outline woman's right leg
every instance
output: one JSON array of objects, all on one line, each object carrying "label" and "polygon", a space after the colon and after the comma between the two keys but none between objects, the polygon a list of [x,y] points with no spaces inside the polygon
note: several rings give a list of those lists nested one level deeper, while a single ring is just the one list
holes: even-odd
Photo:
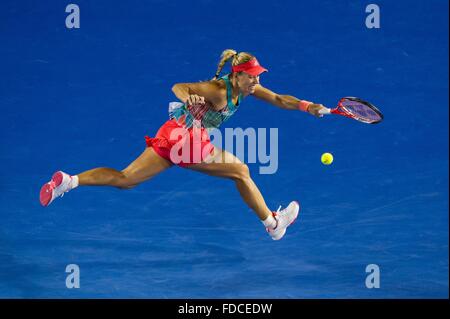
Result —
[{"label": "woman's right leg", "polygon": [[156,153],[152,147],[148,147],[141,155],[126,168],[120,171],[115,169],[103,167],[89,170],[79,174],[78,177],[78,183],[81,187],[83,185],[96,186],[111,186],[123,189],[129,189],[149,179],[159,173],[172,166],[173,164]]},{"label": "woman's right leg", "polygon": [[266,220],[269,216],[273,216],[271,210],[268,208],[262,195],[258,188],[252,179],[249,172],[248,166],[240,161],[239,159],[232,154],[224,150],[214,147],[213,155],[205,162],[188,166],[186,168],[204,173],[213,176],[227,178],[233,180],[242,198],[245,202],[258,216],[262,220]]},{"label": "woman's right leg", "polygon": [[80,185],[103,186],[111,186],[123,189],[129,189],[149,179],[159,173],[172,166],[173,164],[159,155],[149,146],[141,155],[126,168],[120,171],[110,168],[98,168],[87,171],[77,175],[71,176],[63,172],[59,171],[55,173],[50,181],[42,186],[40,192],[40,201],[42,206],[47,206],[56,198],[76,187]]},{"label": "woman's right leg", "polygon": [[300,208],[298,202],[293,201],[284,209],[273,214],[266,204],[258,188],[251,178],[248,167],[232,154],[226,151],[214,147],[214,154],[208,159],[201,163],[187,166],[187,168],[213,176],[226,178],[234,180],[237,188],[243,199],[251,209],[255,212],[266,227],[273,240],[278,240],[282,238],[286,232],[286,228],[294,222],[297,217]]}]

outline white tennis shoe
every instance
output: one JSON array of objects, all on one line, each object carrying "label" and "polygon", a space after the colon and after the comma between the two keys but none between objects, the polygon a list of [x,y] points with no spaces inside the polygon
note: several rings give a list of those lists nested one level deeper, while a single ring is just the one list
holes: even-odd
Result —
[{"label": "white tennis shoe", "polygon": [[299,213],[300,207],[299,203],[296,201],[292,201],[286,208],[280,211],[281,205],[276,212],[272,212],[273,216],[277,222],[277,226],[274,228],[266,228],[267,232],[269,233],[273,240],[279,240],[285,235],[287,227],[294,223],[297,218]]},{"label": "white tennis shoe", "polygon": [[59,172],[54,173],[51,179],[51,181],[45,184],[41,187],[40,194],[40,202],[43,207],[47,206],[56,198],[65,195],[63,194],[73,189],[71,184],[72,180],[72,176],[69,175],[61,171],[57,171]]}]

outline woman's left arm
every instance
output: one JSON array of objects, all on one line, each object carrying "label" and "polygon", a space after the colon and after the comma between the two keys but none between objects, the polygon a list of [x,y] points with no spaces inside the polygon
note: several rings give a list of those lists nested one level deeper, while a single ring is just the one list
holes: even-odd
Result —
[{"label": "woman's left arm", "polygon": [[301,100],[293,96],[287,95],[281,95],[274,92],[258,84],[256,85],[254,93],[252,95],[264,101],[284,109],[293,110],[303,110],[309,113],[318,117],[323,117],[319,112],[319,110],[325,107],[321,104],[317,104],[310,102]]}]

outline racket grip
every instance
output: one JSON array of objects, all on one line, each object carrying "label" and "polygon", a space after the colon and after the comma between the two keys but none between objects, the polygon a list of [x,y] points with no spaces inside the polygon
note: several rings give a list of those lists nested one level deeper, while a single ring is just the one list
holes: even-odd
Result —
[{"label": "racket grip", "polygon": [[326,114],[331,114],[331,109],[327,108],[323,108],[319,110],[319,114],[325,115]]}]

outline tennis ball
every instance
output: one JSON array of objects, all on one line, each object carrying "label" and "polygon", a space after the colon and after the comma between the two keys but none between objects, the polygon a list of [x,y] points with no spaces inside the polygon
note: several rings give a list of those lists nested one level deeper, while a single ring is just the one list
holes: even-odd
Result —
[{"label": "tennis ball", "polygon": [[330,153],[323,153],[321,157],[321,162],[325,165],[330,165],[333,161],[333,155]]}]

